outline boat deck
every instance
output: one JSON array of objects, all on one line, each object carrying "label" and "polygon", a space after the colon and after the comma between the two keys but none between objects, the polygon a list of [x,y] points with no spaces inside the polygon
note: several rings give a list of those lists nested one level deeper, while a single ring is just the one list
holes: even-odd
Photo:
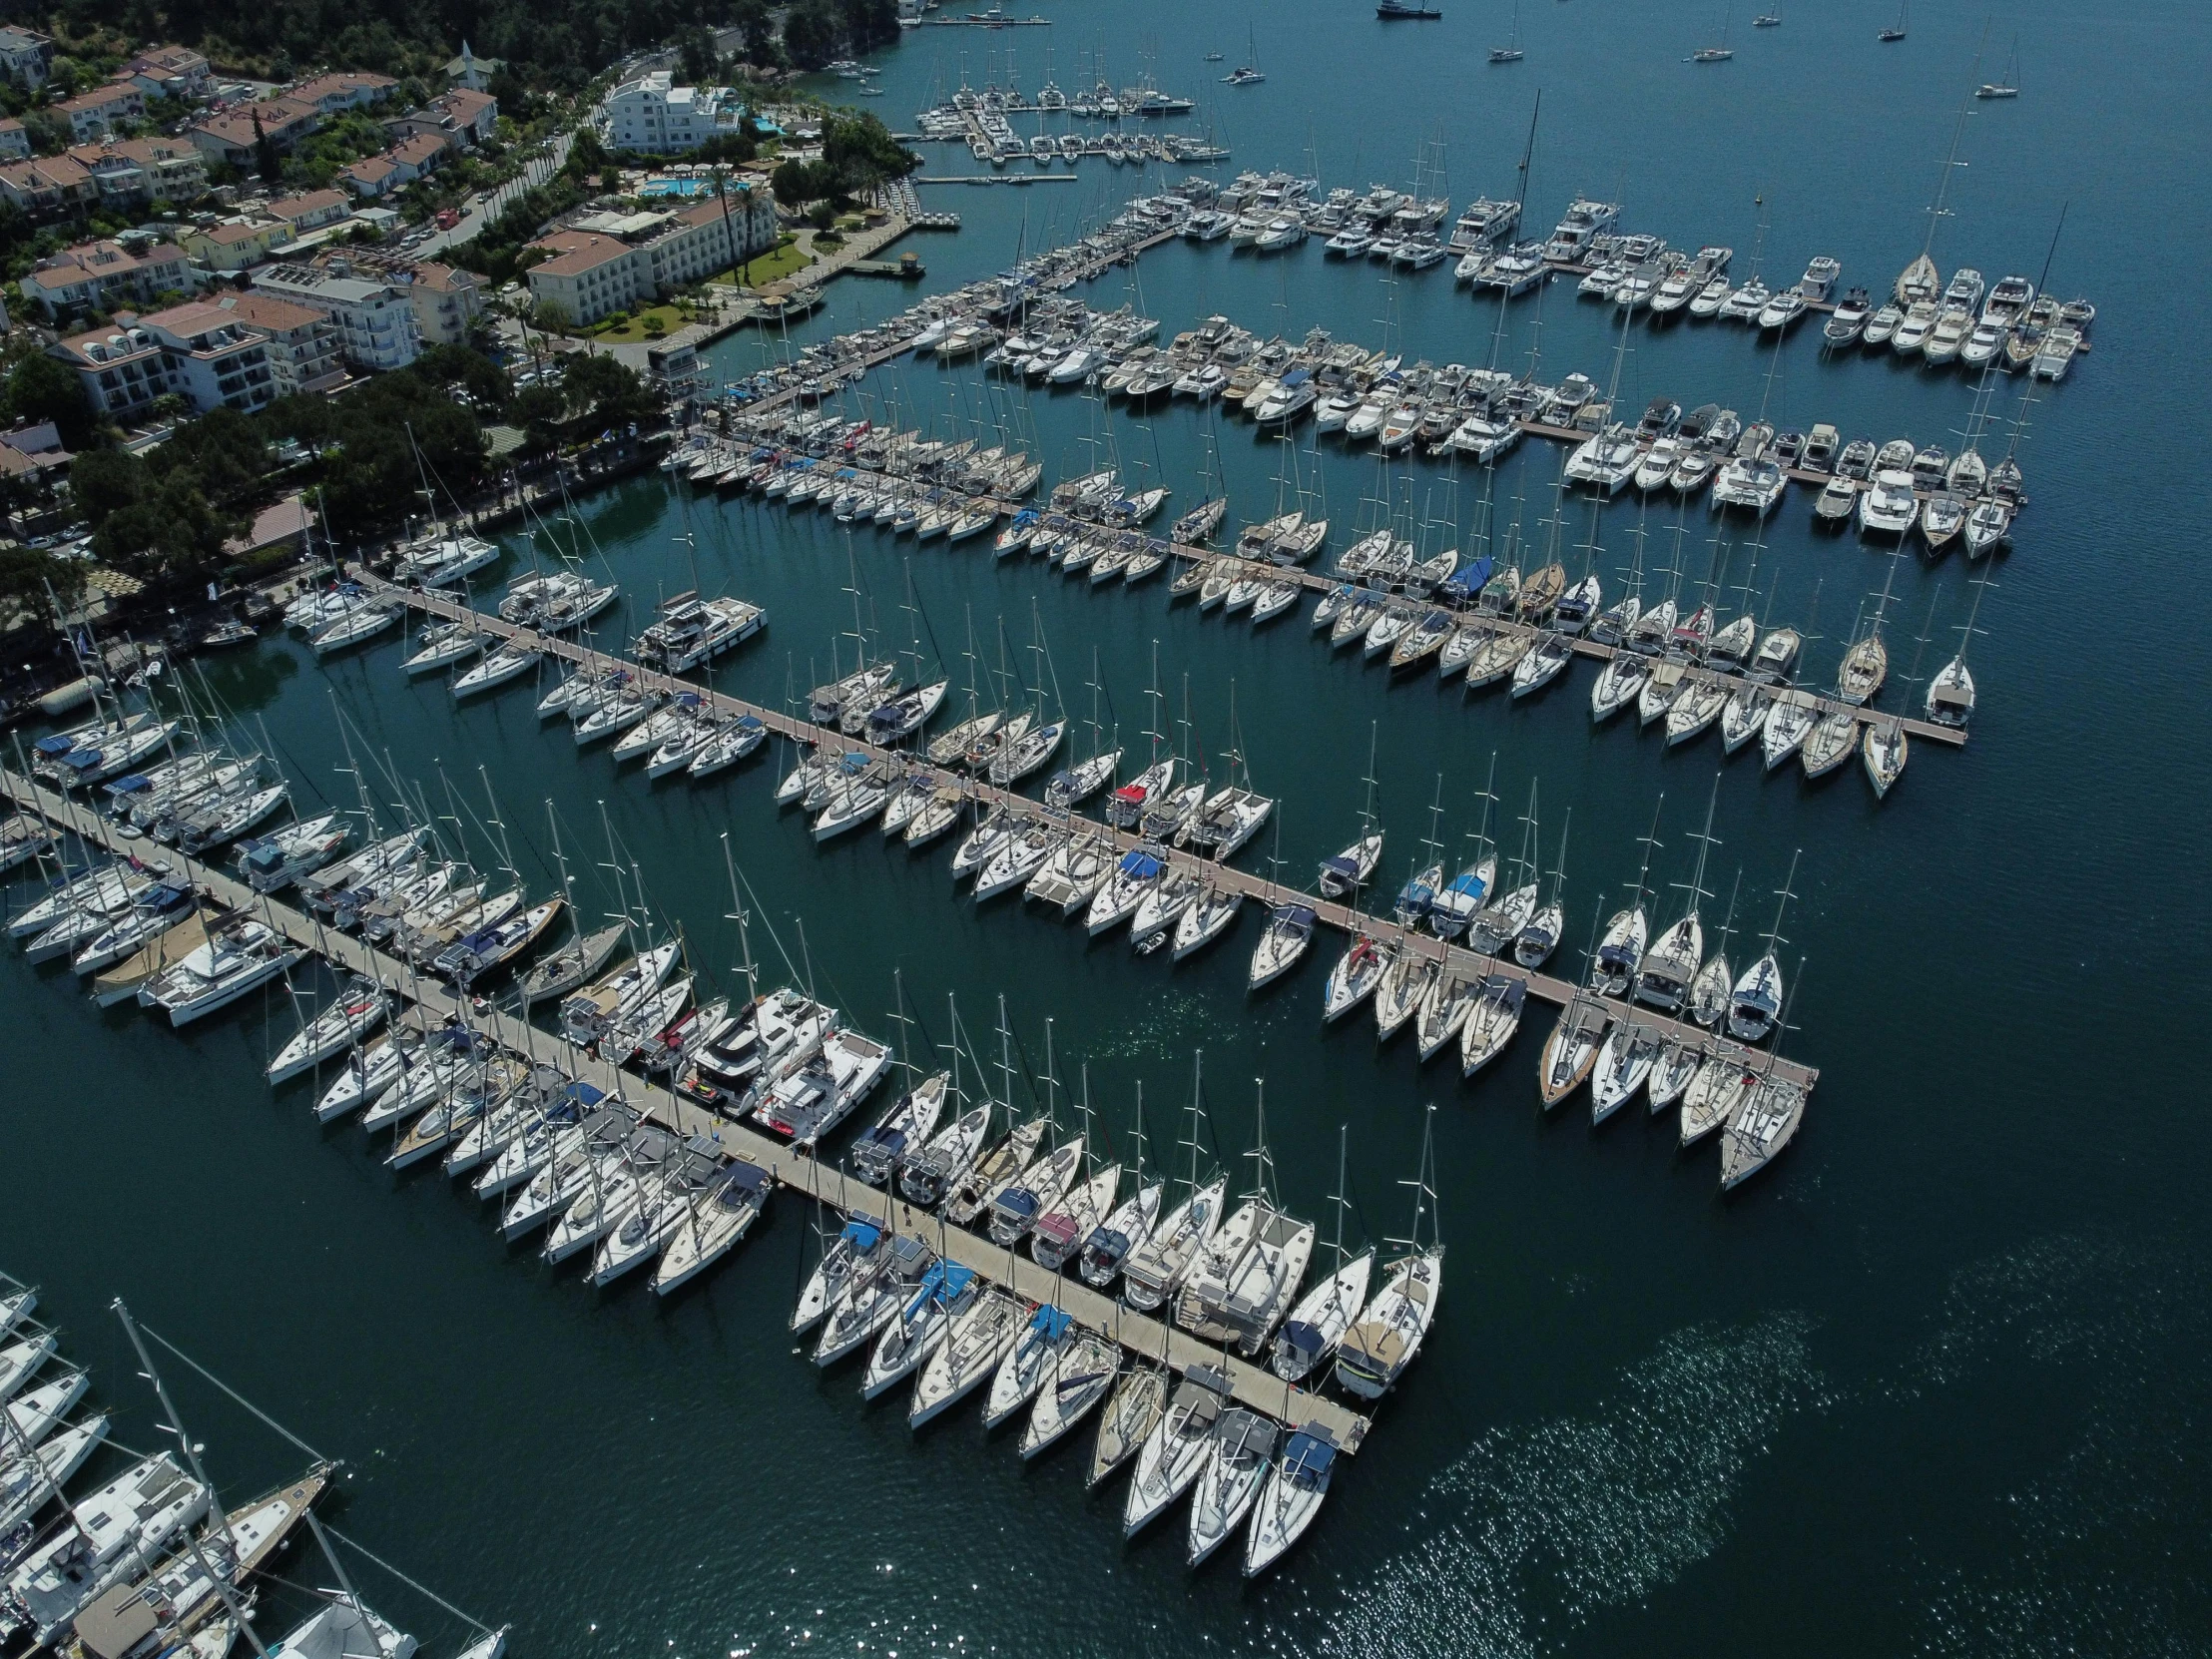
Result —
[{"label": "boat deck", "polygon": [[[612,1096],[618,1092],[650,1120],[686,1138],[706,1135],[729,1155],[750,1161],[805,1196],[880,1221],[885,1219],[886,1196],[803,1152],[573,1047],[557,1034],[495,1018],[439,981],[304,912],[257,893],[218,866],[120,835],[106,819],[78,811],[62,797],[10,770],[0,770],[0,789],[20,806],[119,854],[163,852],[177,871],[221,905],[253,914],[308,952],[381,983],[411,1004],[415,1021],[427,1030],[455,1018],[535,1055],[558,1049],[563,1070]],[[1027,1259],[899,1201],[888,1219],[896,1229],[923,1238],[940,1253],[1034,1304],[1047,1301],[1141,1359],[1185,1370],[1194,1365],[1224,1365],[1223,1355],[1162,1321],[1135,1313],[1070,1276],[1053,1275]],[[1295,1427],[1317,1421],[1327,1426],[1342,1450],[1357,1451],[1370,1421],[1333,1398],[1290,1386],[1258,1365],[1227,1359],[1239,1402]],[[521,631],[489,619],[510,634]]]}]

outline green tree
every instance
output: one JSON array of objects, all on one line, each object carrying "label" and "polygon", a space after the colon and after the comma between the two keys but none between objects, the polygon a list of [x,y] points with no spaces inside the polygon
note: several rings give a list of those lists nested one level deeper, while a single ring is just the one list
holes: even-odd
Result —
[{"label": "green tree", "polygon": [[569,358],[561,389],[572,418],[598,427],[617,426],[650,418],[653,404],[639,375],[614,357],[592,354]]},{"label": "green tree", "polygon": [[91,401],[75,371],[51,356],[35,351],[22,357],[8,373],[6,386],[8,410],[16,419],[30,421],[53,420],[65,447],[75,452],[92,441],[98,421]]},{"label": "green tree", "polygon": [[282,164],[275,146],[266,133],[257,109],[253,117],[254,149],[257,172],[264,185],[276,186],[282,178]]},{"label": "green tree", "polygon": [[830,0],[799,0],[786,15],[783,31],[783,42],[793,64],[803,70],[819,70],[836,56],[843,40],[844,30],[841,14]]},{"label": "green tree", "polygon": [[94,534],[94,552],[104,563],[145,580],[196,576],[216,569],[223,560],[225,541],[239,529],[238,522],[218,512],[208,501],[188,467],[175,469],[151,498],[113,512]]},{"label": "green tree", "polygon": [[57,557],[52,553],[21,546],[0,547],[0,616],[15,614],[38,616],[48,615],[48,587],[65,609],[72,609],[82,600],[85,584],[84,561]]},{"label": "green tree", "polygon": [[79,509],[97,532],[115,513],[142,503],[151,491],[153,481],[143,460],[120,448],[92,449],[78,456],[71,467],[70,488]]}]

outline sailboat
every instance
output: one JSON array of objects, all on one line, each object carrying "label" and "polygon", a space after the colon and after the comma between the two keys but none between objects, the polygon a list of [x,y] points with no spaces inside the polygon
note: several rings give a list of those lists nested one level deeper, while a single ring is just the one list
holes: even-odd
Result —
[{"label": "sailboat", "polygon": [[1705,825],[1697,837],[1700,847],[1686,891],[1685,911],[1647,950],[1635,976],[1634,999],[1673,1014],[1682,1010],[1703,959],[1703,934],[1699,903],[1707,895],[1702,887],[1703,871],[1715,838],[1711,833],[1720,774],[1716,773]]},{"label": "sailboat", "polygon": [[1757,1044],[1773,1033],[1781,1016],[1786,989],[1778,952],[1783,939],[1779,931],[1793,887],[1799,854],[1794,852],[1790,875],[1779,893],[1775,921],[1766,936],[1766,946],[1759,959],[1735,982],[1728,1001],[1726,1016],[1728,1033],[1739,1042]]},{"label": "sailboat", "polygon": [[1521,62],[1524,57],[1519,34],[1519,3],[1515,0],[1512,15],[1511,31],[1508,46],[1489,48],[1488,61],[1493,64],[1505,64]]},{"label": "sailboat", "polygon": [[1361,834],[1340,852],[1322,862],[1319,873],[1319,886],[1324,897],[1340,899],[1357,893],[1373,875],[1382,853],[1384,836],[1374,812],[1377,783],[1374,775],[1379,723],[1371,723],[1371,758],[1366,778],[1367,796],[1361,818]]},{"label": "sailboat", "polygon": [[1266,77],[1259,67],[1255,31],[1248,25],[1248,58],[1246,62],[1221,79],[1223,84],[1237,86],[1256,84],[1265,81]]},{"label": "sailboat", "polygon": [[2015,36],[2005,70],[1997,81],[1982,84],[1975,92],[1975,97],[1980,100],[2014,99],[2019,95],[2017,37]]},{"label": "sailboat", "polygon": [[1728,26],[1732,11],[1732,6],[1724,12],[1724,26],[1720,45],[1699,48],[1692,55],[1691,61],[1695,63],[1713,63],[1729,61],[1734,57],[1734,50],[1727,45]]},{"label": "sailboat", "polygon": [[1884,43],[1893,43],[1902,41],[1907,38],[1907,30],[1910,0],[1902,0],[1897,22],[1893,25],[1882,29],[1878,34],[1878,41]]},{"label": "sailboat", "polygon": [[1373,1249],[1348,1259],[1343,1244],[1344,1210],[1349,1207],[1345,1180],[1348,1127],[1340,1125],[1340,1159],[1335,1230],[1331,1248],[1336,1270],[1301,1299],[1275,1340],[1270,1367],[1275,1376],[1292,1384],[1302,1381],[1334,1353],[1364,1305],[1375,1261]]},{"label": "sailboat", "polygon": [[1973,625],[1983,593],[1988,584],[1985,578],[1976,584],[1974,602],[1963,630],[1959,652],[1933,678],[1926,700],[1926,717],[1934,724],[1963,728],[1970,719],[1975,704],[1975,684],[1965,661],[1967,645],[1975,631]]},{"label": "sailboat", "polygon": [[[1375,1400],[1392,1387],[1417,1355],[1435,1314],[1444,1248],[1434,1237],[1433,1138],[1434,1105],[1427,1108],[1420,1168],[1414,1183],[1415,1209],[1403,1256],[1390,1267],[1382,1289],[1343,1339],[1337,1355],[1334,1375],[1340,1385],[1364,1399]],[[1422,1244],[1422,1219],[1430,1221],[1428,1243]]]}]

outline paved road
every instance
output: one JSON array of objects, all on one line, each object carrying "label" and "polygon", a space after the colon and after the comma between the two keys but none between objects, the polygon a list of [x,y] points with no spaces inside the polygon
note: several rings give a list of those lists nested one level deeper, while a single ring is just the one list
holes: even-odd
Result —
[{"label": "paved road", "polygon": [[473,239],[490,219],[494,219],[524,191],[545,183],[565,164],[573,136],[564,132],[555,140],[550,152],[529,162],[522,173],[489,196],[468,199],[458,223],[450,230],[435,233],[412,252],[422,258],[432,258],[448,247]]}]

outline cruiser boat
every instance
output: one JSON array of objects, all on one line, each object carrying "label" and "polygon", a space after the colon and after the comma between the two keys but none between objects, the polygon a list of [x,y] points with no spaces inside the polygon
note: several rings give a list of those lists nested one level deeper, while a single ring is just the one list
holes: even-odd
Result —
[{"label": "cruiser boat", "polygon": [[1920,504],[1912,474],[1903,470],[1883,470],[1876,473],[1871,488],[1859,498],[1859,521],[1863,533],[1884,536],[1901,536],[1911,529],[1919,516]]},{"label": "cruiser boat", "polygon": [[262,922],[241,916],[232,924],[212,931],[210,940],[138,992],[141,1004],[165,1009],[175,1027],[182,1027],[216,1011],[284,973],[302,954]]}]

